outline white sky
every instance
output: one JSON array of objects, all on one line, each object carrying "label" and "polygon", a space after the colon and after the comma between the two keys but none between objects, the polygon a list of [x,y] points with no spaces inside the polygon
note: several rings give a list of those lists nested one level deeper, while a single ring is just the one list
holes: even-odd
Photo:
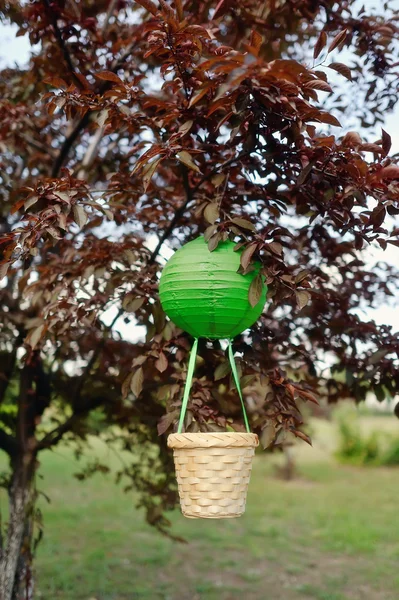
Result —
[{"label": "white sky", "polygon": [[[27,61],[31,48],[28,37],[27,36],[15,37],[16,28],[12,26],[7,26],[0,23],[0,67],[4,67],[5,65],[22,64]],[[384,305],[377,309],[369,309],[364,315],[365,321],[372,317],[378,324],[388,324],[393,326],[395,330],[399,330],[399,302],[397,299],[394,306],[388,306]],[[382,260],[399,267],[399,248],[389,245],[387,250],[383,251],[378,247],[370,248],[368,255],[371,265],[380,260]],[[399,102],[394,112],[386,115],[384,129],[392,136],[392,153],[399,152]],[[139,328],[133,326],[127,327],[121,321],[118,328],[123,337],[130,339],[137,339],[137,334],[140,335]],[[157,240],[153,235],[148,241],[148,246],[153,249],[156,246]],[[165,248],[163,254],[167,258],[169,253],[167,248]],[[112,320],[111,310],[105,321]],[[336,127],[333,132],[337,132]]]}]

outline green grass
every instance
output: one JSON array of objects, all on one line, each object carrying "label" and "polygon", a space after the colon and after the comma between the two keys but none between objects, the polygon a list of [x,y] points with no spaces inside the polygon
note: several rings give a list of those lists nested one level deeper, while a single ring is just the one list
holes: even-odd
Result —
[{"label": "green grass", "polygon": [[[39,547],[37,560],[38,598],[45,600],[230,600],[397,600],[399,596],[399,530],[397,524],[399,489],[399,471],[394,469],[369,467],[364,469],[337,465],[332,455],[336,438],[335,426],[326,422],[318,422],[313,433],[314,449],[303,444],[297,447],[300,476],[294,482],[285,482],[275,478],[274,469],[282,456],[256,455],[246,514],[240,519],[214,521],[186,520],[176,510],[171,516],[174,532],[187,540],[188,544],[179,544],[159,535],[144,523],[141,512],[134,509],[134,498],[113,484],[111,477],[98,475],[83,484],[72,477],[77,467],[66,449],[42,457],[42,486],[51,499],[51,504],[41,501],[45,522],[45,535]],[[399,428],[395,419],[362,417],[364,427]],[[104,448],[97,445],[96,451],[114,467],[117,459]]]}]

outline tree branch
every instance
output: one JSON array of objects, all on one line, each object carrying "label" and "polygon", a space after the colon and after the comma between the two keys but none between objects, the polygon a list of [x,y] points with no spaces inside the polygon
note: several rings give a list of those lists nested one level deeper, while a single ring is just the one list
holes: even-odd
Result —
[{"label": "tree branch", "polygon": [[28,420],[28,410],[34,400],[34,392],[33,388],[34,370],[29,362],[27,362],[20,371],[19,392],[17,402],[18,409],[16,427],[16,439],[18,446],[19,452],[23,454],[26,450],[30,440],[34,434],[35,424],[30,413]]},{"label": "tree branch", "polygon": [[103,337],[99,342],[96,347],[90,359],[78,381],[77,387],[75,391],[76,398],[79,398],[84,384],[86,379],[89,375],[92,368],[101,352],[104,347],[110,333],[113,327],[124,311],[124,309],[120,308],[116,315],[108,327],[107,327]]},{"label": "tree branch", "polygon": [[[221,165],[213,169],[206,175],[191,189],[189,185],[188,174],[188,169],[182,164],[183,185],[186,193],[186,200],[176,211],[172,220],[167,228],[164,232],[157,246],[151,255],[147,264],[152,264],[155,260],[163,243],[169,236],[183,214],[191,200],[193,200],[194,194],[201,186],[204,182],[210,179],[213,175],[229,166],[235,162],[250,154],[253,150],[242,153],[226,161]],[[85,403],[80,404],[77,401],[77,407],[73,414],[63,423],[55,429],[47,434],[37,445],[37,451],[56,445],[81,417],[103,403],[103,398],[94,398]],[[106,342],[109,334],[117,321],[124,311],[121,307],[108,327],[103,337],[97,345],[78,382],[75,392],[75,399],[79,399],[85,382],[90,373]]]},{"label": "tree branch", "polygon": [[96,397],[90,399],[76,408],[75,412],[63,423],[45,435],[37,444],[35,449],[38,453],[41,450],[52,447],[60,442],[66,433],[67,433],[72,429],[76,422],[92,410],[105,403],[105,398],[101,397]]},{"label": "tree branch", "polygon": [[[69,153],[69,151],[79,136],[80,132],[88,125],[91,112],[87,111],[79,120],[70,134],[66,137],[59,153],[54,163],[51,174],[54,178],[58,176],[59,172],[63,165]],[[112,72],[116,72],[129,56],[131,52],[132,46],[129,46],[121,57],[117,60],[114,63],[109,70]],[[98,92],[99,95],[103,94],[110,86],[110,82],[104,81],[101,85]]]},{"label": "tree branch", "polygon": [[211,170],[208,174],[204,175],[198,183],[192,188],[190,189],[186,169],[186,181],[183,174],[183,183],[186,193],[186,199],[180,207],[176,209],[175,213],[170,223],[162,235],[157,245],[149,258],[148,264],[153,264],[160,251],[161,248],[164,243],[169,237],[177,224],[183,215],[189,204],[193,199],[194,195],[199,188],[214,175],[232,164],[249,155],[255,150],[251,149],[252,150],[240,153],[239,155],[228,160],[221,165]]},{"label": "tree branch", "polygon": [[72,76],[75,82],[79,88],[83,87],[82,83],[77,74],[72,61],[70,54],[57,23],[57,17],[53,10],[51,5],[50,0],[44,0],[45,5],[53,26],[54,34],[61,50],[65,61]]},{"label": "tree branch", "polygon": [[59,172],[65,161],[68,155],[70,149],[74,143],[77,139],[80,133],[86,126],[89,122],[89,117],[90,113],[86,112],[85,114],[77,123],[69,136],[66,137],[59,153],[54,163],[51,174],[54,178],[58,176]]},{"label": "tree branch", "polygon": [[49,148],[48,146],[28,137],[27,135],[22,134],[21,137],[27,144],[39,151],[45,154],[50,154],[51,157],[54,158],[54,154],[53,153]]},{"label": "tree branch", "polygon": [[109,23],[109,21],[115,8],[117,0],[110,0],[107,12],[105,18],[104,22],[101,29],[101,34],[104,36],[105,33]]},{"label": "tree branch", "polygon": [[83,179],[86,171],[90,168],[97,154],[100,143],[105,131],[105,126],[99,127],[92,137],[82,161],[81,166],[77,173],[77,179]]}]

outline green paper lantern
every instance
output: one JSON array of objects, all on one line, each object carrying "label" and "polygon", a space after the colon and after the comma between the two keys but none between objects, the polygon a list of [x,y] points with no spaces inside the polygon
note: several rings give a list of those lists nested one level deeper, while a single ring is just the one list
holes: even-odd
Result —
[{"label": "green paper lantern", "polygon": [[240,251],[234,251],[235,243],[230,241],[221,242],[214,251],[210,252],[203,236],[180,247],[164,266],[160,281],[160,298],[164,311],[175,324],[195,337],[202,337],[214,339],[232,338],[251,326],[261,314],[266,300],[267,287],[265,284],[259,301],[253,308],[249,302],[248,295],[250,284],[259,271],[260,265],[256,266],[255,270],[245,275],[237,273],[240,263]]}]

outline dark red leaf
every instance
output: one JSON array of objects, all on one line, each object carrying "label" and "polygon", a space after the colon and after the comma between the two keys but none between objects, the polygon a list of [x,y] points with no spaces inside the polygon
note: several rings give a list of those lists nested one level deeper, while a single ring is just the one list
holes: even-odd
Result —
[{"label": "dark red leaf", "polygon": [[311,162],[303,168],[301,172],[298,177],[296,184],[299,186],[303,184],[307,179],[314,165],[312,162]]},{"label": "dark red leaf", "polygon": [[347,30],[345,29],[337,34],[334,38],[330,45],[328,49],[328,53],[331,53],[335,48],[339,47],[340,50],[343,46],[345,42],[347,35]]},{"label": "dark red leaf", "polygon": [[217,247],[220,241],[221,241],[221,237],[220,233],[216,233],[212,236],[211,236],[208,242],[208,248],[210,252],[214,251]]},{"label": "dark red leaf", "polygon": [[331,69],[337,72],[343,76],[350,81],[352,81],[352,74],[350,68],[346,65],[342,63],[336,62],[338,63],[332,63],[326,66]]},{"label": "dark red leaf", "polygon": [[380,173],[383,179],[399,179],[399,165],[396,165],[392,164],[388,166],[383,168]]},{"label": "dark red leaf", "polygon": [[231,372],[230,362],[226,360],[218,365],[216,369],[215,368],[214,377],[215,381],[217,381],[223,378]]},{"label": "dark red leaf", "polygon": [[253,308],[257,305],[261,298],[264,287],[262,276],[259,274],[254,277],[251,283],[249,290],[248,296],[249,302]]},{"label": "dark red leaf", "polygon": [[257,248],[257,243],[253,243],[248,246],[245,249],[242,253],[240,259],[241,266],[243,267],[244,271],[247,269],[251,261],[251,259],[253,255]]},{"label": "dark red leaf", "polygon": [[168,361],[164,353],[161,351],[158,358],[155,363],[155,365],[158,371],[162,373],[167,369],[168,365]]},{"label": "dark red leaf", "polygon": [[301,309],[305,307],[309,302],[311,297],[309,293],[310,292],[308,292],[304,290],[300,290],[295,293],[298,307]]},{"label": "dark red leaf", "polygon": [[233,223],[239,227],[252,231],[256,230],[255,229],[255,226],[249,221],[245,219],[239,218],[233,218],[232,220],[232,224]]},{"label": "dark red leaf", "polygon": [[110,71],[104,71],[102,72],[96,73],[95,76],[96,78],[101,80],[108,81],[120,84],[123,84],[123,81],[114,73]]},{"label": "dark red leaf", "polygon": [[341,125],[337,118],[330,114],[330,113],[325,112],[323,113],[319,113],[318,118],[320,122],[336,126],[341,127]]},{"label": "dark red leaf", "polygon": [[310,89],[319,90],[327,92],[331,92],[333,91],[330,85],[326,82],[320,79],[316,79],[318,80],[313,80],[304,84],[304,89]]},{"label": "dark red leaf", "polygon": [[327,41],[327,35],[325,31],[321,31],[318,38],[314,48],[313,57],[315,59],[318,57],[320,53],[326,45]]},{"label": "dark red leaf", "polygon": [[297,437],[298,437],[303,440],[307,443],[312,446],[311,438],[306,434],[303,432],[299,430],[295,430],[295,429],[291,432]]},{"label": "dark red leaf", "polygon": [[157,16],[158,12],[158,8],[157,7],[152,0],[135,0],[135,1],[149,12],[155,16]]},{"label": "dark red leaf", "polygon": [[384,156],[388,155],[390,151],[392,143],[391,137],[383,128],[382,131],[382,147],[384,152]]},{"label": "dark red leaf", "polygon": [[179,414],[179,411],[172,411],[162,416],[157,425],[158,435],[162,435],[163,434],[175,423],[178,418]]}]

